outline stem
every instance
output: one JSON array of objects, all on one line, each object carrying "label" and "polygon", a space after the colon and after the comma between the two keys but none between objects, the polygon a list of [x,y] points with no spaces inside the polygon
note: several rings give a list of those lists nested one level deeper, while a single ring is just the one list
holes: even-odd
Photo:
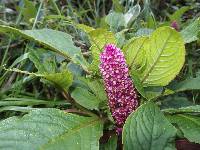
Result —
[{"label": "stem", "polygon": [[35,29],[36,24],[38,20],[41,9],[43,5],[43,2],[45,1],[42,0],[40,4],[35,18],[34,23],[32,27],[32,29]]},{"label": "stem", "polygon": [[5,62],[5,60],[7,56],[9,48],[11,44],[11,40],[12,42],[11,38],[10,38],[7,46],[2,60],[1,65],[2,66]]},{"label": "stem", "polygon": [[[4,65],[6,57],[7,57],[8,51],[12,41],[12,38],[9,38],[8,44],[5,51],[3,58],[1,62],[1,66]],[[22,10],[20,10],[20,12],[16,20],[16,26],[19,25],[21,17],[22,17]],[[0,69],[0,73],[1,71],[3,69]]]},{"label": "stem", "polygon": [[57,14],[61,16],[62,15],[61,12],[58,7],[55,1],[54,0],[50,0],[50,1],[57,13]]}]

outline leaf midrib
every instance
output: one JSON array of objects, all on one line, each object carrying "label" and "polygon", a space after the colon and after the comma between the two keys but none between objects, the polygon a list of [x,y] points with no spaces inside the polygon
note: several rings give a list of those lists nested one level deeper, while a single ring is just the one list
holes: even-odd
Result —
[{"label": "leaf midrib", "polygon": [[64,132],[64,133],[55,137],[51,139],[46,143],[44,145],[40,146],[39,150],[45,150],[44,148],[50,144],[55,142],[61,138],[61,137],[65,137],[65,138],[70,136],[76,133],[83,128],[85,128],[91,126],[96,123],[99,122],[101,122],[100,118],[95,118],[95,119],[87,123],[74,128],[69,129],[69,130],[68,132]]},{"label": "leaf midrib", "polygon": [[159,59],[162,54],[162,53],[166,46],[170,37],[171,37],[172,33],[171,32],[165,41],[164,45],[160,52],[158,56],[151,67],[150,68],[147,72],[146,75],[144,75],[143,79],[141,81],[143,84],[144,82],[147,78],[152,70],[153,70]]}]

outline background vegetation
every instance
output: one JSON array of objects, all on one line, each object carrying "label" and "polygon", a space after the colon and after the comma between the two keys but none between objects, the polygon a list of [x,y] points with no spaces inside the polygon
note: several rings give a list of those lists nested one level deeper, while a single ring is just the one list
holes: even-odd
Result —
[{"label": "background vegetation", "polygon": [[[91,115],[105,116],[109,115],[108,109],[105,101],[98,101],[86,102],[78,101],[81,99],[94,99],[93,95],[82,89],[87,87],[100,99],[106,99],[101,81],[89,82],[93,79],[99,79],[99,73],[97,63],[93,61],[92,66],[88,67],[88,63],[92,62],[97,54],[92,53],[91,45],[93,44],[87,33],[94,28],[101,28],[96,33],[97,42],[105,39],[100,33],[105,32],[106,38],[111,39],[110,30],[116,37],[118,46],[121,47],[129,40],[133,37],[149,36],[156,28],[167,26],[172,26],[182,35],[185,43],[186,53],[185,62],[180,72],[173,81],[166,86],[149,87],[145,88],[145,97],[140,90],[142,104],[146,99],[155,100],[161,109],[166,109],[166,113],[174,113],[174,109],[186,106],[197,106],[200,102],[200,44],[199,40],[200,36],[200,3],[196,0],[140,0],[136,1],[132,0],[72,0],[5,0],[1,0],[0,5],[0,83],[0,119],[2,120],[14,116],[22,116],[28,112],[42,108],[56,108],[70,112],[83,115]],[[192,142],[200,143],[200,139],[194,140],[200,132],[200,124],[198,123],[192,126],[197,129],[193,135],[188,137]],[[45,116],[52,111],[55,114],[60,112],[46,109],[46,112],[40,112]],[[106,147],[113,146],[112,143],[117,141],[115,136]],[[101,133],[95,130],[93,134],[100,138]],[[27,116],[24,120],[28,121],[34,113],[34,112]],[[57,34],[55,31],[61,31],[68,34]],[[75,119],[87,122],[84,118],[75,118]],[[181,131],[176,137],[183,138]],[[191,110],[200,113],[200,108]],[[106,130],[112,128],[108,122]],[[100,111],[96,108],[97,104],[101,106]],[[105,143],[105,139],[101,139],[101,143]],[[83,87],[78,89],[76,87],[81,85]],[[170,122],[176,122],[174,118]],[[94,109],[91,114],[90,108]],[[147,106],[152,110],[151,106]]]}]

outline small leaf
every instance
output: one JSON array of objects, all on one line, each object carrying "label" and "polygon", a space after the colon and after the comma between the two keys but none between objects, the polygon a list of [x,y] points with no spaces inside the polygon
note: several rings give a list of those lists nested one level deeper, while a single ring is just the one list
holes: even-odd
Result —
[{"label": "small leaf", "polygon": [[161,101],[161,109],[166,110],[164,109],[178,108],[190,106],[195,105],[185,97],[176,96],[176,95],[174,96],[169,96],[165,98],[165,99]]},{"label": "small leaf", "polygon": [[114,35],[113,33],[108,31],[105,29],[97,29],[93,31],[92,31],[89,33],[90,39],[92,46],[90,48],[92,52],[93,60],[89,68],[90,68],[90,70],[96,73],[99,73],[99,68],[100,60],[99,56],[101,52],[102,52],[105,45],[109,43],[111,43],[116,44],[116,40]]},{"label": "small leaf", "polygon": [[172,83],[167,87],[170,89],[174,91],[174,92],[178,92],[190,90],[199,90],[200,88],[200,83],[199,85],[200,81],[200,75],[199,75],[195,78],[189,78],[183,81],[181,81],[177,83]]},{"label": "small leaf", "polygon": [[181,31],[181,34],[183,38],[185,43],[189,43],[197,40],[198,39],[198,35],[200,28],[200,18],[197,19],[191,23],[184,29]]},{"label": "small leaf", "polygon": [[73,81],[73,77],[72,73],[67,70],[63,70],[62,72],[58,73],[52,73],[50,74],[46,73],[43,75],[41,76],[44,78],[56,85],[58,87],[66,91],[68,90],[68,89],[71,85]]},{"label": "small leaf", "polygon": [[68,113],[66,114],[62,111],[55,109],[38,109],[32,111],[26,115],[21,118],[13,117],[0,122],[0,145],[1,149],[6,150],[40,150],[54,150],[58,149],[61,150],[65,150],[70,147],[70,149],[77,150],[81,149],[84,150],[99,150],[99,139],[102,134],[102,123],[99,118],[91,117],[84,117]]},{"label": "small leaf", "polygon": [[163,114],[156,105],[151,102],[148,102],[140,107],[128,117],[124,126],[123,131],[123,141],[124,149],[127,150],[137,149],[138,150],[162,150],[160,149],[166,150],[173,149],[175,150],[175,146],[174,141],[176,133],[176,129],[170,124]]},{"label": "small leaf", "polygon": [[160,96],[161,96],[163,91],[163,87],[146,87],[145,89],[144,87],[145,94],[147,99],[150,100],[155,99]]},{"label": "small leaf", "polygon": [[32,73],[27,71],[23,71],[16,68],[11,68],[13,69],[7,69],[5,70],[15,72],[22,73],[28,75],[44,78],[49,81],[50,81],[50,83],[59,88],[65,91],[67,91],[70,86],[71,86],[73,79],[72,73],[67,70],[63,70],[62,72],[58,73],[46,73],[42,74],[38,73]]},{"label": "small leaf", "polygon": [[200,129],[200,117],[183,114],[177,114],[179,115],[168,116],[168,117],[171,122],[172,123],[177,124],[179,128],[183,133],[185,138],[186,138],[191,142],[199,143],[200,145],[200,135],[199,137]]},{"label": "small leaf", "polygon": [[99,104],[102,101],[100,100],[93,94],[86,89],[85,89],[78,87],[71,93],[72,98],[78,103],[84,107],[92,110],[94,109],[98,110]]},{"label": "small leaf", "polygon": [[91,32],[91,31],[95,30],[95,29],[91,27],[84,24],[78,24],[77,27],[87,33]]},{"label": "small leaf", "polygon": [[57,65],[56,67],[55,57],[48,53],[46,53],[39,49],[33,49],[35,50],[31,50],[28,56],[30,60],[34,63],[35,67],[37,68],[39,73],[55,73],[56,71],[56,69]]},{"label": "small leaf", "polygon": [[131,76],[133,80],[133,83],[138,92],[145,98],[146,98],[146,94],[143,87],[141,82],[139,78],[139,74],[135,71],[133,69],[131,72]]},{"label": "small leaf", "polygon": [[110,26],[111,30],[112,31],[116,32],[120,30],[121,27],[125,27],[125,22],[124,15],[121,13],[112,12],[110,13],[106,16],[105,20],[108,24]]},{"label": "small leaf", "polygon": [[36,17],[37,11],[36,7],[35,6],[34,2],[32,2],[28,0],[24,0],[24,7],[20,9],[22,9],[22,14],[27,22],[30,20],[28,19],[35,18]]},{"label": "small leaf", "polygon": [[137,18],[140,13],[141,8],[139,4],[136,4],[135,6],[129,9],[127,13],[126,12],[124,16],[126,24],[126,25],[130,26],[135,19]]},{"label": "small leaf", "polygon": [[123,5],[120,4],[119,0],[112,0],[114,6],[114,10],[117,12],[123,12],[124,8]]},{"label": "small leaf", "polygon": [[171,21],[175,21],[175,20],[180,22],[181,20],[181,16],[187,11],[191,9],[191,7],[189,6],[184,6],[182,7],[176,11],[171,15],[169,17]]},{"label": "small leaf", "polygon": [[150,36],[154,30],[153,29],[145,28],[140,28],[135,34],[136,37],[146,36]]}]

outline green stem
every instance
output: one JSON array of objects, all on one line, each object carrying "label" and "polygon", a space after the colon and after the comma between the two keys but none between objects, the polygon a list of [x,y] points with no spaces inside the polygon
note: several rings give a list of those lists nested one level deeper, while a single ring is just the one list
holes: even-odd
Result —
[{"label": "green stem", "polygon": [[62,15],[61,12],[58,7],[55,1],[54,0],[50,0],[51,3],[55,10],[56,10],[57,14],[61,16]]},{"label": "green stem", "polygon": [[40,12],[42,8],[43,4],[44,1],[42,0],[40,4],[35,18],[34,23],[32,27],[32,29],[35,29],[36,24],[38,20]]}]

